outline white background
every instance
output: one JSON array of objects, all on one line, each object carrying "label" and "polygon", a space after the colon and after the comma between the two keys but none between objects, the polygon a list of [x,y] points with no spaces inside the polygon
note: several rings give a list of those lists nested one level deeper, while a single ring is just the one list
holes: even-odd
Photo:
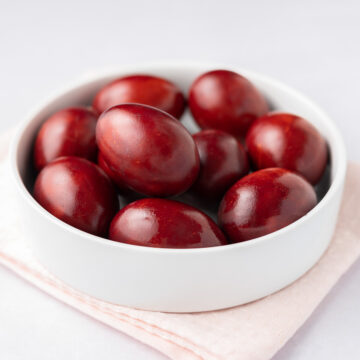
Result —
[{"label": "white background", "polygon": [[[126,63],[169,60],[192,60],[233,64],[264,73],[279,79],[307,94],[331,115],[344,135],[350,159],[360,161],[360,115],[359,111],[360,97],[360,1],[303,0],[295,1],[194,1],[128,1],[104,0],[97,3],[90,1],[0,0],[0,131],[5,130],[20,121],[25,113],[49,93],[90,71]],[[162,355],[130,338],[89,318],[54,300],[0,267],[0,358],[5,360],[24,359],[70,360],[79,359],[138,359],[165,359]],[[359,359],[360,309],[360,263],[358,262],[338,284],[311,318],[287,345],[275,356],[275,360],[296,359]]]}]

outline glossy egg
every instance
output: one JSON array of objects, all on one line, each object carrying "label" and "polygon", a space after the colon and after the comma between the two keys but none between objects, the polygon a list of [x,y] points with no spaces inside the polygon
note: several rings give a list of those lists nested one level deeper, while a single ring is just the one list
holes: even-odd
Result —
[{"label": "glossy egg", "polygon": [[57,112],[45,121],[40,129],[36,138],[34,149],[34,163],[37,170],[41,170],[46,165],[53,160],[62,156],[76,156],[85,158],[92,161],[96,160],[97,150],[95,135],[95,131],[97,120],[97,116],[93,110],[81,107],[65,108]]},{"label": "glossy egg", "polygon": [[179,88],[175,84],[165,79],[148,75],[133,75],[120,78],[115,80],[104,87],[97,93],[93,101],[93,107],[99,114],[113,106],[125,103],[137,103],[152,106],[164,111],[179,119],[184,111],[185,105],[185,99]]},{"label": "glossy egg", "polygon": [[34,197],[39,203],[42,206],[53,215],[66,223],[79,229],[95,235],[106,236],[108,232],[109,225],[113,217],[119,209],[119,205],[114,187],[107,175],[96,165],[87,160],[82,158],[69,156],[58,158],[43,168],[37,177],[34,187]]},{"label": "glossy egg", "polygon": [[280,229],[292,223],[306,214],[317,204],[317,200],[315,192],[312,186],[302,177],[288,170],[277,168],[270,168],[257,171],[243,178],[230,188],[224,197],[220,205],[218,216],[219,223],[231,242],[239,242],[256,238],[270,233]]},{"label": "glossy egg", "polygon": [[315,127],[306,120],[296,115],[285,113],[269,113],[255,121],[249,130],[246,139],[246,143],[250,157],[255,168],[259,169],[271,167],[279,167],[294,171],[305,177],[310,183],[315,184],[319,181],[325,169],[328,157],[327,145],[325,140]]},{"label": "glossy egg", "polygon": [[136,245],[163,248],[194,248],[209,247],[221,245],[225,245],[227,242],[223,233],[213,221],[206,215],[195,208],[180,202],[170,200],[151,198],[136,201],[123,208],[115,217],[111,223],[109,235],[110,239],[116,241]]},{"label": "glossy egg", "polygon": [[163,197],[179,194],[186,191],[194,182],[198,175],[200,165],[198,151],[191,135],[180,122],[168,114],[155,108],[137,104],[123,104],[112,108],[102,114],[98,121],[96,132],[97,143],[106,162],[119,179],[129,188],[139,193],[150,196]]},{"label": "glossy egg", "polygon": [[265,114],[268,110],[267,102],[260,92],[255,88],[253,84],[244,77],[234,72],[225,70],[214,70],[204,74],[195,80],[190,89],[189,96],[189,105],[194,118],[200,127],[204,129],[211,128],[219,129],[227,132],[239,138],[244,138],[246,132],[251,124],[256,118]]},{"label": "glossy egg", "polygon": [[237,139],[233,136],[220,130],[212,129],[207,129],[199,132],[193,135],[196,144],[200,155],[200,172],[197,180],[191,189],[198,195],[203,198],[216,199],[223,196],[227,189],[235,183],[235,182],[248,173],[249,167],[247,155],[243,147]]}]

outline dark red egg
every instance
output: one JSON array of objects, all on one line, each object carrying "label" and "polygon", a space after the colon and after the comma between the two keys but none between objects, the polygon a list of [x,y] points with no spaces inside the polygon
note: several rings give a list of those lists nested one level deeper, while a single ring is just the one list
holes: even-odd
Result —
[{"label": "dark red egg", "polygon": [[80,107],[68,108],[58,111],[46,120],[40,129],[36,138],[34,149],[34,161],[36,169],[40,170],[50,162],[59,157],[64,156],[76,156],[85,158],[92,161],[96,160],[97,150],[95,135],[95,131],[97,120],[97,116],[93,110]]},{"label": "dark red egg", "polygon": [[185,108],[185,99],[179,88],[171,82],[165,79],[148,75],[133,75],[117,79],[105,86],[97,93],[93,101],[93,107],[99,114],[113,106],[125,103],[135,103],[147,105],[155,107],[168,113],[178,119],[180,118]]},{"label": "dark red egg", "polygon": [[216,70],[205,73],[195,80],[191,87],[189,94],[189,106],[194,117],[199,126],[204,129],[211,128],[219,129],[227,132],[239,138],[244,138],[247,130],[251,124],[256,118],[265,114],[268,110],[267,102],[260,92],[255,88],[253,84],[244,77],[234,72],[225,70]]},{"label": "dark red egg", "polygon": [[109,238],[112,240],[129,244],[162,248],[194,248],[209,247],[227,244],[225,236],[215,223],[205,214],[193,207],[177,201],[152,198],[137,200],[120,210],[113,220],[110,227]]},{"label": "dark red egg", "polygon": [[34,188],[34,197],[39,203],[42,206],[53,215],[66,223],[89,233],[101,236],[107,236],[109,225],[113,217],[119,209],[119,205],[116,193],[113,185],[108,177],[98,166],[83,158],[69,156],[56,159],[43,168],[37,177]]},{"label": "dark red egg", "polygon": [[229,240],[234,243],[252,239],[268,234],[284,227],[292,223],[306,214],[317,204],[317,198],[313,187],[302,177],[288,170],[277,168],[270,168],[257,171],[244,177],[231,187],[225,195],[220,205],[218,216],[220,226],[227,235]]},{"label": "dark red egg", "polygon": [[226,191],[230,187],[238,180],[249,172],[249,167],[247,155],[243,147],[237,139],[233,136],[220,130],[212,129],[208,129],[199,132],[193,135],[196,144],[200,155],[200,172],[198,178],[191,189],[202,198],[215,199],[221,197]]},{"label": "dark red egg", "polygon": [[327,161],[328,155],[327,145],[325,140],[315,127],[306,120],[298,116],[286,113],[277,113],[273,112],[266,115],[256,120],[249,130],[246,139],[246,143],[252,162],[256,169],[260,169],[272,167],[281,167],[298,173],[305,177],[310,183],[315,184],[319,181],[325,169]]},{"label": "dark red egg", "polygon": [[183,125],[169,114],[152,107],[136,104],[124,104],[113,107],[102,114],[98,121],[96,132],[97,143],[104,159],[116,176],[129,188],[144,195],[162,197],[180,194],[186,191],[196,180],[200,168],[198,151],[192,137]]}]

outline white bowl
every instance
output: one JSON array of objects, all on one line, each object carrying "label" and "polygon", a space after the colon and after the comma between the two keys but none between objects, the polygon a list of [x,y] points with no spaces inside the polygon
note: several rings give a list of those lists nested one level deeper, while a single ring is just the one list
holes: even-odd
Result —
[{"label": "white bowl", "polygon": [[[11,155],[12,170],[19,196],[19,210],[25,232],[35,256],[53,274],[74,288],[99,299],[118,304],[137,308],[170,312],[195,312],[226,308],[256,300],[283,288],[297,279],[315,264],[327,247],[333,234],[340,203],[346,171],[346,155],[342,138],[333,123],[324,112],[304,96],[277,81],[264,76],[233,67],[231,69],[249,78],[265,95],[276,109],[292,112],[306,118],[317,127],[327,140],[331,155],[330,188],[317,206],[306,215],[294,223],[274,233],[249,241],[225,246],[199,249],[164,249],[136,246],[114,242],[91,235],[68,225],[54,217],[38,204],[31,195],[31,158],[33,141],[40,125],[49,115],[61,108],[73,105],[89,104],[92,97],[98,89],[113,78],[132,73],[148,73],[165,77],[175,82],[186,93],[192,81],[200,74],[210,69],[225,68],[215,64],[159,64],[151,65],[124,66],[114,71],[96,75],[72,85],[43,104],[26,119],[19,128],[13,141]],[[185,122],[195,130],[194,124],[190,124],[190,117],[186,115]]]}]

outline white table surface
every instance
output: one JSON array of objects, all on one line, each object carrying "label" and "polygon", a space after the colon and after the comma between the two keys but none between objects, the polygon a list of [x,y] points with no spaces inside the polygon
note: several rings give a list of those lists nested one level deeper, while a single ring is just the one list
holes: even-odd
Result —
[{"label": "white table surface", "polygon": [[[360,117],[359,113],[360,93],[360,2],[327,0],[271,1],[168,1],[128,1],[104,0],[97,3],[90,1],[60,1],[56,3],[44,0],[22,1],[0,0],[0,130],[4,130],[20,121],[26,112],[48,94],[64,84],[92,70],[126,63],[165,60],[193,60],[234,64],[276,77],[310,96],[332,116],[344,135],[350,159],[360,161]],[[158,360],[166,358],[156,351],[83,315],[55,300],[20,279],[4,268],[0,267],[0,359],[8,360],[23,359],[71,360],[84,359],[135,359]],[[309,320],[286,346],[275,356],[275,360],[296,359],[359,359],[360,310],[360,261],[342,279]]]}]

